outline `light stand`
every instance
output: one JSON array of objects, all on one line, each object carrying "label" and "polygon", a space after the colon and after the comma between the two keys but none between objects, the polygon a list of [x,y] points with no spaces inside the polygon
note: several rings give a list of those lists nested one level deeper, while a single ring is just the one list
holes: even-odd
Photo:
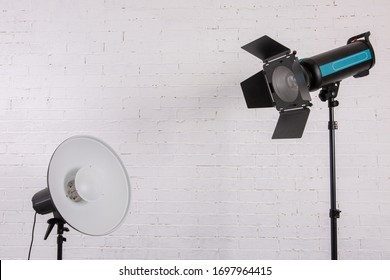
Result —
[{"label": "light stand", "polygon": [[341,211],[337,209],[336,203],[335,131],[338,123],[334,120],[334,108],[340,104],[336,99],[341,81],[349,77],[360,78],[369,75],[369,70],[375,65],[375,54],[369,39],[370,31],[349,38],[346,45],[308,58],[298,59],[296,52],[265,35],[243,46],[242,48],[263,61],[263,70],[241,82],[241,87],[248,108],[260,108],[275,107],[279,113],[279,118],[272,139],[282,139],[301,138],[310,112],[311,100],[309,92],[322,89],[319,96],[322,101],[328,101],[329,115],[329,122],[328,126],[329,132],[330,174],[330,214],[331,224],[331,259],[335,261],[338,257],[337,250],[337,220],[340,216]]},{"label": "light stand", "polygon": [[319,97],[323,102],[328,101],[329,115],[328,130],[329,128],[329,143],[330,165],[330,206],[331,206],[329,214],[331,221],[331,260],[338,260],[337,245],[337,220],[340,216],[341,211],[337,209],[336,202],[336,172],[335,149],[335,131],[338,127],[337,121],[334,120],[334,108],[338,106],[339,102],[335,99],[338,93],[340,82],[337,82],[332,84],[324,86],[320,92]]},{"label": "light stand", "polygon": [[64,219],[58,214],[54,212],[54,218],[49,219],[48,222],[48,226],[44,239],[45,240],[47,239],[55,225],[57,225],[57,260],[62,260],[63,242],[66,242],[66,238],[62,236],[64,232],[68,232],[69,230],[68,228],[64,226],[66,223]]}]

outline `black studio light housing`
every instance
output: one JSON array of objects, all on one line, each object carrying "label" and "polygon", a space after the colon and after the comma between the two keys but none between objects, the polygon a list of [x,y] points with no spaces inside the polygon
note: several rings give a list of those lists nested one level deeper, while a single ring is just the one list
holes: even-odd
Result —
[{"label": "black studio light housing", "polygon": [[352,76],[356,78],[365,76],[369,74],[369,69],[373,67],[375,63],[374,51],[369,40],[370,31],[350,38],[346,45],[308,58],[298,59],[295,51],[291,52],[290,49],[279,43],[266,35],[242,47],[242,48],[263,61],[263,70],[242,82],[241,86],[248,108],[255,108],[276,107],[280,114],[272,139],[295,138],[301,138],[310,112],[311,101],[310,92],[323,88],[323,92],[320,95],[321,100],[325,101],[329,92],[329,86],[334,87],[342,80]]}]

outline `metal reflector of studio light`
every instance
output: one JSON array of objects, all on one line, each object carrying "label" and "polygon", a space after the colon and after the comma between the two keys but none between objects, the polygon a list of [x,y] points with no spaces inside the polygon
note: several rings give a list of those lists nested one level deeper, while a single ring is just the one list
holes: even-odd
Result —
[{"label": "metal reflector of studio light", "polygon": [[[259,72],[242,82],[241,86],[248,108],[257,108],[276,107],[280,115],[272,139],[301,138],[310,113],[311,99],[309,92],[333,85],[344,79],[352,76],[356,78],[363,77],[369,74],[369,69],[373,67],[375,63],[374,51],[369,40],[370,33],[366,32],[350,38],[346,45],[308,58],[298,59],[295,52],[269,37],[265,35],[256,40],[245,45],[242,48],[263,61],[263,69]],[[325,92],[319,98],[326,100]]]},{"label": "metal reflector of studio light", "polygon": [[52,156],[47,170],[47,187],[34,195],[32,201],[34,210],[39,214],[46,214],[53,213],[53,218],[48,221],[49,225],[45,236],[45,240],[56,224],[58,228],[58,246],[57,259],[62,259],[62,242],[67,241],[62,235],[66,229],[65,224],[84,234],[98,236],[109,234],[118,228],[123,222],[128,212],[130,204],[130,184],[126,169],[120,158],[110,146],[95,137],[87,136],[76,136],[67,139],[57,147]]}]

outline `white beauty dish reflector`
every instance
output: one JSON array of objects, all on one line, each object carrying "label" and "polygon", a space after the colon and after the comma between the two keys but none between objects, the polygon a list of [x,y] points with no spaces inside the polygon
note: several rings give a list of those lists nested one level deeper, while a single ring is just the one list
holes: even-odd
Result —
[{"label": "white beauty dish reflector", "polygon": [[103,235],[108,234],[118,228],[125,218],[129,208],[130,200],[130,184],[126,170],[122,162],[118,156],[107,144],[96,138],[88,136],[76,136],[65,140],[55,151],[50,161],[48,169],[47,179],[49,191],[54,205],[56,209],[69,225],[78,231],[90,235]]},{"label": "white beauty dish reflector", "polygon": [[[119,157],[109,146],[97,138],[89,136],[76,136],[67,139],[59,145],[53,154],[48,167],[47,178],[48,188],[36,193],[33,197],[33,208],[40,214],[53,213],[55,217],[51,224],[65,222],[78,231],[90,235],[106,235],[118,228],[124,220],[128,212],[130,203],[130,185],[126,169]],[[46,236],[50,233],[51,228]]]}]

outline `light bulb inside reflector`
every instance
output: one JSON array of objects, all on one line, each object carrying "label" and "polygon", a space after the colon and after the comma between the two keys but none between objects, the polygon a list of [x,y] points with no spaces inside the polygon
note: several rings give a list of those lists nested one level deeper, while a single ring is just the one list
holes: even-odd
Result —
[{"label": "light bulb inside reflector", "polygon": [[299,88],[294,74],[291,70],[284,66],[279,66],[274,70],[272,78],[272,82],[274,87],[274,89],[279,98],[286,102],[292,102],[296,100],[298,96],[299,92]]},{"label": "light bulb inside reflector", "polygon": [[82,200],[89,202],[98,200],[103,195],[103,191],[99,174],[99,171],[91,166],[87,166],[79,169],[76,174],[75,179],[75,187],[79,196],[80,196]]}]

